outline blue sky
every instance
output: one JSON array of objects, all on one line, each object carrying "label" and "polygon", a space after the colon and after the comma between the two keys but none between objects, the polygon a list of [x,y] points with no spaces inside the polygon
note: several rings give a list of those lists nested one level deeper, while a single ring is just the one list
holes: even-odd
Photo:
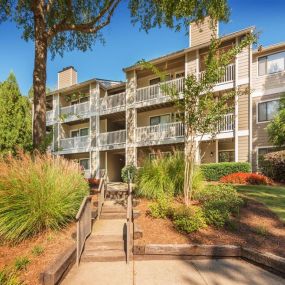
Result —
[{"label": "blue sky", "polygon": [[[118,80],[126,80],[122,68],[130,65],[141,59],[150,59],[184,48],[188,46],[188,38],[184,32],[177,33],[166,28],[152,30],[148,34],[139,31],[138,26],[133,26],[130,22],[130,15],[124,2],[119,7],[114,16],[110,25],[104,29],[104,37],[106,41],[105,45],[98,43],[93,46],[93,50],[84,53],[77,51],[65,53],[63,58],[58,56],[53,60],[49,57],[48,61],[47,76],[47,85],[51,87],[55,87],[57,82],[57,72],[66,66],[72,65],[78,70],[78,80],[83,81],[94,77]],[[267,45],[285,41],[285,23],[284,18],[285,4],[285,0],[230,0],[231,14],[230,22],[226,24],[220,23],[220,35],[222,35],[254,25],[261,34],[258,44]],[[33,42],[25,42],[21,37],[21,31],[11,22],[0,25],[0,81],[4,80],[12,69],[15,73],[23,94],[27,94],[29,89],[32,84],[32,79],[34,55],[34,47]]]}]

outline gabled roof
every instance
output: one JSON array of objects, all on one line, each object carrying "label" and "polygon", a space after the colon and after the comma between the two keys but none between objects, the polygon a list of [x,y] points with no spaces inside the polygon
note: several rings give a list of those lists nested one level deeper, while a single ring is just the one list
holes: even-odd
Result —
[{"label": "gabled roof", "polygon": [[108,90],[117,87],[126,85],[125,84],[125,82],[105,79],[95,78],[93,78],[76,84],[63,88],[54,90],[48,93],[47,96],[50,96],[55,94],[68,92],[74,90],[80,89],[88,86],[89,85],[93,83],[98,83],[104,90]]},{"label": "gabled roof", "polygon": [[263,46],[259,46],[257,49],[253,50],[253,54],[255,55],[263,53],[266,53],[272,51],[276,49],[283,48],[285,49],[285,42],[282,42],[275,44],[264,47]]},{"label": "gabled roof", "polygon": [[[208,42],[199,45],[183,49],[157,58],[148,61],[154,64],[157,64],[166,60],[178,57],[184,55],[189,52],[209,46],[210,42]],[[240,36],[251,32],[256,28],[253,26],[228,34],[224,36],[220,37],[220,40],[225,41],[229,40],[235,37]],[[127,67],[123,68],[124,73],[125,72],[133,70],[138,68],[141,66],[138,64],[134,64],[134,65]]]}]

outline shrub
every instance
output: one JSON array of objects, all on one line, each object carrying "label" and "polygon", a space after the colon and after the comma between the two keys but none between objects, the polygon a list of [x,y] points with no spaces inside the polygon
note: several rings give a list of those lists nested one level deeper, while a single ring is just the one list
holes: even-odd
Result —
[{"label": "shrub", "polygon": [[206,226],[205,218],[201,208],[199,208],[193,209],[183,205],[178,208],[173,210],[173,223],[177,230],[182,232],[189,233],[196,231]]},{"label": "shrub", "polygon": [[285,182],[285,150],[274,152],[273,152],[266,154],[262,157],[259,158],[259,166],[262,173],[267,176],[276,181],[281,182]]},{"label": "shrub", "polygon": [[199,200],[202,204],[202,208],[207,224],[212,225],[219,227],[224,226],[229,219],[231,214],[239,212],[239,208],[242,203],[242,199],[238,195],[237,191],[230,185],[223,184],[221,185],[210,185],[203,189],[199,191],[195,194],[195,198]]},{"label": "shrub", "polygon": [[44,250],[45,249],[41,246],[39,245],[35,245],[37,246],[34,246],[32,250],[32,254],[35,256],[39,256],[43,254]]},{"label": "shrub", "polygon": [[[139,196],[143,196],[150,199],[157,199],[158,196],[164,193],[169,196],[175,196],[179,195],[183,193],[184,177],[184,168],[185,164],[184,157],[181,153],[177,152],[172,156],[168,157],[163,157],[153,160],[152,161],[148,160],[144,163],[143,167],[139,169],[136,182],[137,182],[137,187],[136,192]],[[199,188],[203,187],[204,182],[204,178],[202,173],[198,167],[195,167],[195,170],[193,180],[193,185],[194,191]]]},{"label": "shrub", "polygon": [[251,167],[249,163],[235,162],[223,162],[221,163],[217,163],[203,164],[200,166],[206,180],[209,181],[217,181],[222,177],[228,175],[232,173],[241,172],[251,172]]},{"label": "shrub", "polygon": [[77,163],[66,160],[61,157],[54,158],[49,155],[36,155],[33,157],[27,154],[19,153],[17,157],[8,157],[4,159],[0,159],[0,236],[5,241],[17,242],[34,235],[46,229],[59,229],[65,226],[74,219],[83,198],[88,192],[88,184],[82,176]]},{"label": "shrub", "polygon": [[18,278],[16,273],[15,270],[8,269],[7,267],[1,270],[0,271],[0,284],[3,285],[19,285],[23,284]]},{"label": "shrub", "polygon": [[100,182],[100,179],[92,178],[88,178],[87,180],[89,185],[91,188],[96,187],[98,187]]},{"label": "shrub", "polygon": [[16,270],[18,271],[25,270],[26,270],[28,265],[29,265],[30,261],[31,260],[27,257],[20,257],[16,258],[14,265]]},{"label": "shrub", "polygon": [[159,196],[156,202],[151,203],[149,207],[149,215],[155,218],[160,218],[164,219],[168,217],[170,212],[171,206],[171,198],[166,196],[167,195],[159,195]]},{"label": "shrub", "polygon": [[129,174],[127,173],[131,173],[130,174],[132,181],[134,181],[136,177],[137,172],[137,168],[133,165],[127,165],[123,167],[121,171],[121,177],[123,181],[123,182],[127,183],[129,178],[128,176]]},{"label": "shrub", "polygon": [[272,181],[267,177],[263,175],[255,173],[245,173],[240,172],[231,174],[225,176],[220,179],[220,182],[224,183],[239,184],[261,185],[267,185],[272,183]]}]

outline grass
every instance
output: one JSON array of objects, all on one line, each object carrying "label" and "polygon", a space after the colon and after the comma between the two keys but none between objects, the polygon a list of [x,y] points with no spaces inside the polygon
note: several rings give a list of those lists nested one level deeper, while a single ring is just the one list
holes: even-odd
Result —
[{"label": "grass", "polygon": [[247,185],[245,186],[237,186],[237,191],[238,189],[239,193],[243,194],[249,197],[249,198],[253,198],[260,202],[264,204],[271,210],[278,215],[278,216],[281,220],[285,222],[285,186],[274,186],[252,185]]},{"label": "grass", "polygon": [[30,259],[29,258],[25,256],[26,257],[20,257],[16,258],[15,262],[14,266],[15,264],[15,268],[17,271],[26,270],[28,265],[29,265],[30,261]]}]

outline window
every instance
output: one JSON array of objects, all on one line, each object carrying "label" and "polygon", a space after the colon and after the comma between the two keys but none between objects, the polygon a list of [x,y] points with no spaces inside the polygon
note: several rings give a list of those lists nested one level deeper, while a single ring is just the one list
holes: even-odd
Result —
[{"label": "window", "polygon": [[285,67],[285,52],[279,52],[281,53],[277,53],[259,58],[258,61],[258,75],[261,76],[263,75],[276,73],[282,71],[284,71]]},{"label": "window", "polygon": [[80,136],[87,136],[89,133],[89,128],[82,128],[84,129],[80,129]]},{"label": "window", "polygon": [[80,99],[80,103],[88,102],[89,100],[89,96],[81,98]]},{"label": "window", "polygon": [[235,157],[234,156],[234,151],[232,150],[228,150],[224,151],[219,151],[219,155],[218,160],[220,162],[234,162]]},{"label": "window", "polygon": [[149,81],[150,86],[151,85],[154,85],[160,83],[160,77],[152,79]]},{"label": "window", "polygon": [[262,102],[258,103],[258,122],[264,122],[272,120],[277,113],[279,108],[279,100],[274,100],[270,101]]},{"label": "window", "polygon": [[78,137],[79,135],[79,130],[75,130],[71,131],[71,137]]},{"label": "window", "polygon": [[152,126],[162,124],[169,123],[170,121],[170,114],[165,114],[167,115],[162,115],[158,116],[150,117],[150,125]]},{"label": "window", "polygon": [[89,159],[81,159],[79,160],[79,164],[84,170],[88,170],[89,168]]}]

